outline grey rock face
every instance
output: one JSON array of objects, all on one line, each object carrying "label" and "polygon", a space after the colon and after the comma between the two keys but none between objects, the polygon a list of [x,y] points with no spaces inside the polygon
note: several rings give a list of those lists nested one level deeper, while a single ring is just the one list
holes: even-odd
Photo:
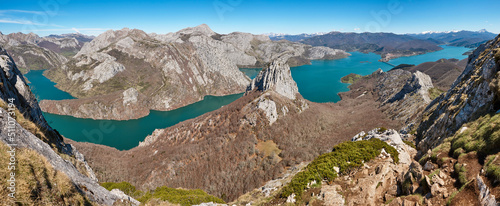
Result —
[{"label": "grey rock face", "polygon": [[423,73],[419,72],[414,73],[399,69],[384,72],[379,70],[366,77],[368,81],[372,81],[374,86],[372,90],[366,88],[365,92],[370,92],[374,93],[383,111],[392,119],[404,122],[406,126],[401,129],[402,133],[407,133],[414,129],[413,127],[420,121],[422,111],[426,108],[430,101],[428,90],[434,87],[429,76]]},{"label": "grey rock face", "polygon": [[477,185],[479,189],[480,193],[478,197],[481,206],[498,206],[498,204],[496,201],[495,196],[491,194],[489,189],[488,187],[483,180],[478,174],[476,178]]},{"label": "grey rock face", "polygon": [[290,56],[289,54],[285,53],[275,59],[270,63],[268,67],[261,71],[248,87],[247,92],[255,89],[264,92],[268,90],[272,90],[290,99],[295,99],[298,92],[298,88],[295,82],[292,77],[290,68],[286,62]]},{"label": "grey rock face", "polygon": [[[87,118],[106,119],[125,119],[131,115],[120,115],[114,112],[126,110],[140,110],[140,116],[132,116],[136,118],[149,114],[141,109],[168,111],[202,100],[205,95],[225,95],[243,92],[249,82],[249,78],[240,71],[228,52],[233,49],[232,45],[210,37],[215,33],[205,26],[201,26],[182,30],[167,37],[154,34],[149,35],[139,30],[125,28],[117,31],[107,31],[86,44],[76,56],[62,68],[48,72],[47,76],[57,82],[59,86],[76,97],[82,99],[103,99],[107,94],[106,101],[98,101],[103,104],[103,108],[116,108],[115,111],[109,111],[105,114],[96,116],[92,113],[84,113],[77,104],[84,104],[88,101],[74,100],[70,102],[51,102],[56,107],[65,107],[66,111],[51,109],[45,111],[82,116]],[[110,99],[110,95],[117,92],[122,93],[131,87],[135,88],[138,93],[143,108],[117,108],[117,99]],[[63,103],[74,105],[73,107],[63,106]],[[244,62],[246,57],[242,56]]]},{"label": "grey rock face", "polygon": [[[97,183],[97,179],[81,153],[80,153],[71,145],[64,143],[62,137],[54,130],[49,126],[43,116],[37,101],[25,81],[23,76],[12,59],[2,47],[0,47],[0,98],[6,103],[13,103],[18,110],[23,114],[25,118],[37,124],[43,130],[45,130],[48,139],[46,143],[21,126],[15,119],[11,118],[4,108],[0,108],[0,140],[6,144],[15,144],[15,148],[26,148],[34,150],[46,158],[55,169],[62,172],[68,176],[71,181],[87,195],[89,199],[100,204],[112,205],[115,200],[120,199]],[[76,160],[84,164],[88,177],[79,172],[73,164],[63,159],[56,151],[59,151],[70,156],[74,156]],[[15,138],[12,142],[11,134],[15,134]],[[47,142],[53,144],[56,148],[51,147]],[[80,188],[88,188],[84,190]]]},{"label": "grey rock face", "polygon": [[[89,199],[100,204],[111,205],[120,198],[111,193],[107,190],[99,185],[96,181],[82,174],[76,169],[74,165],[62,158],[47,144],[15,122],[15,128],[9,131],[15,130],[16,142],[11,142],[7,133],[8,129],[7,121],[0,121],[0,140],[6,144],[16,143],[16,148],[26,148],[34,150],[46,158],[55,169],[66,174],[73,183],[79,188],[87,188],[87,190],[82,190]],[[0,119],[7,120],[9,117],[6,110],[0,107]]]},{"label": "grey rock face", "polygon": [[451,88],[445,95],[435,99],[426,109],[424,113],[424,121],[420,125],[417,131],[418,135],[419,145],[424,151],[437,145],[444,139],[452,135],[461,128],[463,124],[496,109],[497,100],[500,95],[498,88],[498,76],[499,66],[496,62],[494,56],[500,47],[500,37],[486,43],[477,48],[469,57],[469,63],[464,71],[453,84]]},{"label": "grey rock face", "polygon": [[80,41],[82,36],[77,34],[71,35],[40,37],[33,33],[26,34],[20,33],[11,33],[13,34],[6,35],[0,34],[0,45],[7,49],[12,57],[16,62],[19,68],[24,72],[34,69],[51,69],[60,67],[67,62],[69,57],[73,54],[76,54],[84,44],[84,41]]},{"label": "grey rock face", "polygon": [[43,127],[48,128],[48,126],[38,105],[38,103],[35,97],[31,92],[23,76],[10,56],[1,46],[0,48],[0,81],[2,84],[2,89],[0,93],[0,98],[7,102],[8,98],[15,98],[14,103],[17,109],[25,115],[25,117],[38,124]]},{"label": "grey rock face", "polygon": [[136,206],[140,205],[140,202],[131,197],[127,195],[122,191],[118,189],[114,189],[110,191],[112,192],[111,193],[117,196],[122,200],[126,200],[130,202],[131,204],[132,202],[132,205]]},{"label": "grey rock face", "polygon": [[[267,36],[236,32],[225,35],[215,33],[205,24],[196,27],[187,28],[174,33],[162,34],[147,34],[140,30],[126,28],[116,31],[110,30],[105,32],[84,45],[80,51],[67,63],[60,69],[52,70],[47,73],[48,77],[60,85],[59,87],[78,98],[96,98],[116,92],[122,92],[131,87],[136,88],[147,104],[143,106],[147,109],[166,111],[174,109],[202,100],[205,95],[225,95],[243,92],[250,81],[237,67],[261,67],[269,63],[279,54],[286,52],[290,53],[291,64],[296,65],[308,64],[311,59],[333,59],[346,57],[351,55],[341,50],[337,50],[324,47],[314,47],[304,44],[285,41],[273,42]],[[50,109],[45,111],[75,116],[100,119],[100,118],[125,119],[118,114],[110,114],[95,116],[91,113],[83,114],[81,110],[74,110],[59,104],[59,108],[66,107],[65,111]],[[154,73],[156,78],[148,78]],[[73,104],[80,104],[75,99]],[[109,103],[104,107],[112,107]],[[137,81],[139,75],[141,80]],[[286,94],[290,96],[295,94]]]}]

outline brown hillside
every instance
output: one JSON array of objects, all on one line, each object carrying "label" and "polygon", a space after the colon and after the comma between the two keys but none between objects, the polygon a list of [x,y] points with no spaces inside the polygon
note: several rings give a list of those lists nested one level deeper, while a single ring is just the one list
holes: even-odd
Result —
[{"label": "brown hillside", "polygon": [[[286,105],[289,110],[285,117],[281,117],[270,127],[262,112],[256,115],[258,120],[254,126],[243,123],[248,117],[243,108],[259,96],[259,92],[254,92],[218,110],[157,132],[157,140],[147,146],[137,147],[128,151],[119,151],[113,148],[94,144],[73,142],[86,157],[101,181],[110,181],[114,182],[127,181],[144,189],[150,189],[164,185],[171,187],[199,188],[229,201],[254,188],[261,186],[264,182],[277,177],[289,166],[295,165],[303,161],[309,161],[321,154],[330,151],[332,146],[349,139],[361,130],[368,130],[376,127],[401,128],[401,123],[387,119],[379,109],[371,93],[357,99],[345,98],[338,104],[323,104],[308,102],[309,108],[299,114],[291,101],[272,93],[267,97],[282,105]],[[260,142],[272,141],[281,152],[277,154],[258,150]]]}]

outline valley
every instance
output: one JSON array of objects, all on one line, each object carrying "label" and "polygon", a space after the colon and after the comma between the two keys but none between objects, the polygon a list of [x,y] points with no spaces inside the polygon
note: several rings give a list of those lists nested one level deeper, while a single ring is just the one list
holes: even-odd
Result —
[{"label": "valley", "polygon": [[[136,4],[132,9],[144,16],[126,22],[102,16],[102,2],[95,2],[95,15],[84,16],[91,22],[103,21],[99,25],[82,28],[59,23],[61,16],[71,17],[80,13],[67,13],[64,9],[83,5],[72,3],[58,5],[62,10],[51,17],[51,22],[42,23],[9,19],[16,15],[42,15],[42,11],[0,10],[0,24],[30,24],[43,29],[18,29],[8,34],[0,33],[0,151],[8,155],[1,155],[0,163],[14,167],[0,168],[1,185],[0,202],[7,205],[86,205],[183,206],[360,205],[412,206],[417,205],[466,205],[499,206],[500,197],[500,35],[472,27],[463,27],[471,30],[413,33],[423,15],[402,26],[400,20],[415,14],[404,2],[405,13],[394,12],[388,4],[378,13],[370,6],[371,16],[358,13],[359,18],[387,18],[387,24],[376,25],[383,31],[367,32],[348,17],[336,22],[332,17],[310,21],[311,16],[324,16],[323,10],[334,7],[316,7],[313,13],[305,4],[301,6],[304,16],[287,14],[288,4],[278,8],[256,2],[214,2],[215,16],[192,4],[191,9],[207,19],[206,23],[167,16],[186,8],[168,9],[148,5]],[[292,34],[262,33],[294,26],[268,23],[282,18],[301,26],[291,32],[318,30],[313,26],[324,20],[336,26],[346,24],[355,29],[332,29],[328,32]],[[235,18],[245,12],[249,4],[264,11],[245,20],[238,20],[244,27],[234,26]],[[352,12],[348,7],[367,9],[366,5],[351,2],[339,3],[324,2]],[[142,20],[161,13],[164,19],[153,24]],[[336,8],[335,15],[344,16],[343,9]],[[249,28],[249,20],[260,23]],[[382,24],[384,19],[366,21]],[[489,23],[475,19],[478,25]],[[309,19],[307,27],[301,19]],[[116,15],[115,10],[105,10]]]}]

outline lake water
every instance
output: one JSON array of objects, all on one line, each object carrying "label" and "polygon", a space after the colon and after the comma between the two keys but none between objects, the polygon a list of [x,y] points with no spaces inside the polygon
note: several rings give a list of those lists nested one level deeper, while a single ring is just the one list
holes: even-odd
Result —
[{"label": "lake water", "polygon": [[[393,67],[383,62],[379,62],[380,55],[372,53],[365,54],[358,52],[352,52],[350,57],[336,60],[319,60],[311,61],[312,65],[305,65],[291,68],[292,76],[298,86],[300,94],[306,99],[315,102],[336,102],[340,101],[339,92],[347,92],[349,84],[341,83],[340,78],[351,73],[363,75],[368,75],[380,68],[384,71],[388,71]],[[470,49],[463,47],[442,46],[443,50],[410,57],[403,57],[392,60],[388,62],[395,65],[404,64],[413,64],[417,65],[425,62],[436,61],[443,58],[450,58],[463,59],[468,57],[462,54]],[[261,69],[239,69],[253,79]]]},{"label": "lake water", "polygon": [[[243,94],[236,94],[232,95],[218,97],[216,96],[206,96],[203,100],[172,111],[151,111],[149,115],[140,119],[120,121],[114,120],[98,120],[77,118],[70,116],[43,113],[50,126],[59,131],[62,135],[75,141],[96,143],[114,147],[120,150],[126,150],[134,147],[148,135],[150,135],[156,129],[166,128],[188,119],[194,118],[203,114],[220,108],[240,98]],[[30,82],[30,87],[39,100],[48,99],[53,100],[72,99],[73,97],[67,93],[56,88],[54,83],[42,75],[43,71],[35,71],[31,70],[26,76]]]},{"label": "lake water", "polygon": [[[182,121],[196,117],[208,112],[215,110],[240,98],[244,94],[237,94],[220,97],[206,96],[202,101],[174,110],[165,112],[161,111],[151,111],[150,115],[136,120],[117,121],[113,120],[100,120],[84,119],[67,116],[44,113],[45,117],[51,126],[66,137],[76,141],[96,143],[114,147],[120,150],[130,149],[138,145],[139,141],[143,141],[146,136],[151,134],[154,130],[172,126]],[[324,60],[312,61],[312,64],[291,68],[292,76],[297,83],[300,93],[307,99],[314,102],[336,102],[340,100],[338,93],[348,91],[348,84],[340,83],[340,78],[351,73],[366,75],[370,74],[380,68],[386,72],[393,67],[383,62],[378,62],[380,56],[372,53],[366,54],[354,51],[350,57],[337,60]],[[56,88],[54,83],[42,75],[44,71],[37,71],[31,70],[26,76],[30,82],[30,87],[39,100],[47,99],[51,100],[74,99],[71,95]],[[462,59],[467,57],[462,54],[470,49],[459,47],[453,47],[443,46],[443,50],[422,55],[391,60],[390,63],[397,65],[402,63],[411,64],[418,64],[430,61],[436,61],[442,58],[453,58]],[[240,69],[251,78],[255,77],[261,69]]]},{"label": "lake water", "polygon": [[23,75],[30,81],[29,84],[32,91],[35,95],[39,101],[44,100],[54,100],[75,99],[70,94],[59,89],[55,87],[56,83],[53,82],[44,76],[43,75],[44,70],[33,70]]}]

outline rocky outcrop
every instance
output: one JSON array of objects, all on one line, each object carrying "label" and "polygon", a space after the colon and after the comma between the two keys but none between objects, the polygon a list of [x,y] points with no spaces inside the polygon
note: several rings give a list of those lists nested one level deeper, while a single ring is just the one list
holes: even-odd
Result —
[{"label": "rocky outcrop", "polygon": [[405,126],[401,130],[401,132],[408,133],[414,130],[421,118],[422,112],[430,102],[429,90],[433,88],[432,80],[429,76],[419,71],[414,73],[401,69],[397,69],[384,72],[380,69],[369,75],[365,76],[350,86],[351,91],[339,94],[342,99],[347,98],[354,98],[358,99],[366,96],[371,93],[379,104],[379,107],[391,118],[403,122]]},{"label": "rocky outcrop", "polygon": [[366,133],[363,131],[358,134],[352,138],[352,141],[356,141],[367,140],[374,138],[379,139],[385,142],[395,148],[399,153],[399,163],[404,164],[408,166],[412,163],[412,157],[416,154],[416,150],[410,147],[410,146],[403,142],[403,135],[396,131],[392,129],[386,130],[382,128],[376,128]]},{"label": "rocky outcrop", "polygon": [[479,189],[480,194],[478,195],[478,199],[482,206],[498,206],[498,204],[496,200],[494,195],[491,194],[489,189],[485,182],[483,180],[479,175],[477,175],[476,180],[478,189]]},{"label": "rocky outcrop", "polygon": [[25,117],[45,128],[49,127],[45,120],[39,107],[38,102],[35,96],[31,93],[30,89],[25,80],[14,61],[4,48],[0,47],[0,79],[1,87],[0,98],[4,100],[7,104],[9,98],[14,98],[14,101],[12,102],[21,113],[25,115]]},{"label": "rocky outcrop", "polygon": [[376,138],[381,140],[396,148],[399,154],[399,162],[394,162],[390,155],[383,149],[378,157],[365,163],[361,168],[354,170],[348,174],[337,177],[337,179],[329,184],[323,183],[318,198],[323,201],[323,205],[379,205],[384,204],[387,200],[392,199],[401,194],[401,190],[398,186],[398,183],[402,177],[401,175],[405,173],[410,167],[412,160],[417,151],[406,144],[401,140],[403,135],[394,130],[385,130],[377,128],[366,133],[362,132],[353,137],[352,141],[368,140],[372,138]]},{"label": "rocky outcrop", "polygon": [[434,100],[426,109],[424,114],[424,118],[417,131],[418,133],[419,146],[425,151],[436,146],[442,142],[442,140],[450,136],[462,127],[463,124],[492,111],[500,109],[498,105],[498,100],[500,96],[499,88],[498,72],[500,68],[495,56],[499,52],[500,46],[500,37],[486,43],[477,48],[469,57],[469,63],[464,71],[453,84],[451,88],[447,93]]},{"label": "rocky outcrop", "polygon": [[295,99],[298,92],[298,88],[296,83],[293,79],[291,75],[291,71],[289,66],[288,66],[287,62],[290,57],[289,53],[286,53],[279,56],[270,63],[268,67],[264,68],[257,76],[257,77],[253,79],[251,84],[247,88],[247,92],[251,91],[256,90],[263,92],[268,90],[272,90],[281,95],[293,100]]},{"label": "rocky outcrop", "polygon": [[[65,174],[80,192],[86,196],[91,200],[99,204],[112,205],[119,197],[115,196],[98,184],[94,173],[85,160],[82,154],[77,151],[72,145],[65,144],[61,136],[47,124],[38,105],[37,101],[25,81],[23,76],[12,59],[3,48],[0,47],[0,120],[0,140],[11,147],[18,148],[25,148],[36,151],[40,155],[44,156],[54,169]],[[82,164],[83,170],[76,169]],[[33,171],[34,174],[42,171]]]},{"label": "rocky outcrop", "polygon": [[420,71],[430,76],[435,88],[440,90],[445,91],[449,90],[454,81],[459,77],[464,70],[468,62],[468,58],[462,60],[454,59],[441,59],[437,61],[433,62],[427,62],[414,66],[409,66],[402,69],[412,72]]}]

